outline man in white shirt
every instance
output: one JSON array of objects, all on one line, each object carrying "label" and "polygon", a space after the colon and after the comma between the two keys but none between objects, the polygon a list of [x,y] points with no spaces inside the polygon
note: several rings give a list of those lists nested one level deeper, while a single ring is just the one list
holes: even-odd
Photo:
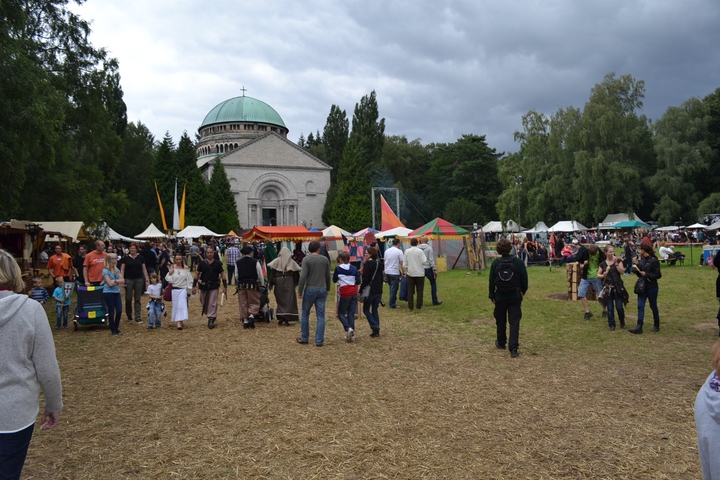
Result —
[{"label": "man in white shirt", "polygon": [[390,288],[389,307],[393,309],[397,307],[396,302],[398,287],[400,282],[400,278],[403,274],[402,264],[404,260],[404,255],[400,247],[400,240],[396,237],[392,242],[392,247],[386,250],[384,257],[384,271]]},{"label": "man in white shirt", "polygon": [[411,248],[406,251],[404,255],[403,268],[406,275],[408,288],[408,307],[411,312],[414,308],[413,298],[415,290],[417,289],[417,310],[421,309],[423,304],[423,297],[425,274],[424,263],[426,259],[424,252],[418,246],[418,240],[414,237],[411,241]]}]

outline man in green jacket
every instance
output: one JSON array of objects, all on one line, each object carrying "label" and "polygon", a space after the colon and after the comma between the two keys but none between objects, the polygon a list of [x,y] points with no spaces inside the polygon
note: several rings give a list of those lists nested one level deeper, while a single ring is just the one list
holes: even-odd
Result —
[{"label": "man in green jacket", "polygon": [[522,315],[521,306],[522,300],[528,288],[528,280],[527,271],[523,261],[510,255],[512,246],[509,240],[502,238],[497,243],[496,250],[500,257],[495,259],[491,265],[489,279],[489,297],[495,306],[494,313],[497,329],[497,339],[494,345],[499,349],[505,349],[507,340],[506,325],[509,321],[510,327],[509,349],[512,358],[518,358],[519,336],[519,328]]}]

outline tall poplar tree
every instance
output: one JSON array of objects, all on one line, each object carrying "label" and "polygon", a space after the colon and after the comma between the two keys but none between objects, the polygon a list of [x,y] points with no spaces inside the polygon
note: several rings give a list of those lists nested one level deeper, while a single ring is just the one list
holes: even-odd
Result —
[{"label": "tall poplar tree", "polygon": [[375,90],[368,96],[364,96],[355,107],[352,123],[352,131],[343,152],[343,156],[339,168],[337,181],[338,185],[337,193],[331,207],[328,222],[350,230],[358,230],[371,225],[372,219],[371,187],[370,180],[372,174],[380,165],[384,141],[384,133],[385,123],[384,118],[378,121],[379,114]]},{"label": "tall poplar tree", "polygon": [[208,187],[210,200],[213,207],[211,210],[210,222],[206,226],[217,233],[227,233],[231,230],[237,231],[240,227],[235,198],[231,191],[231,186],[222,163],[217,157],[213,164],[212,175]]},{"label": "tall poplar tree", "polygon": [[339,169],[343,154],[343,152],[348,140],[349,130],[349,122],[345,111],[333,104],[327,118],[323,133],[323,143],[325,156],[324,161],[334,169],[330,172],[331,178],[331,186],[326,197],[326,202],[323,210],[322,217],[324,223],[330,225],[331,207],[334,201],[337,191],[337,181]]}]

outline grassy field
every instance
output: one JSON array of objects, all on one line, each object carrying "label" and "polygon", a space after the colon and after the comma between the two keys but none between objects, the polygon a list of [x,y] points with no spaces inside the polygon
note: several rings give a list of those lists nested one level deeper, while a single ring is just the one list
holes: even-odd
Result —
[{"label": "grassy field", "polygon": [[[565,272],[536,266],[529,269],[530,289],[523,304],[519,359],[494,348],[495,328],[487,295],[487,276],[457,270],[439,275],[439,296],[445,303],[410,313],[403,302],[397,310],[381,309],[381,338],[371,339],[365,318],[358,319],[358,342],[344,343],[341,327],[330,309],[324,348],[294,342],[300,328],[263,324],[252,330],[242,330],[234,296],[221,309],[216,330],[208,331],[196,298],[191,301],[191,320],[183,331],[174,330],[168,321],[159,331],[122,320],[122,337],[111,337],[107,329],[54,330],[63,379],[65,406],[60,427],[48,432],[35,432],[23,478],[115,479],[126,478],[322,478],[353,479],[379,478],[558,479],[700,479],[693,414],[694,397],[711,369],[710,349],[718,337],[714,286],[717,272],[686,263],[686,267],[663,267],[659,300],[661,332],[632,335],[620,329],[611,334],[596,303],[592,320],[584,323],[581,304],[555,299],[567,291]],[[636,323],[636,299],[633,294],[627,309],[628,326]],[[626,285],[631,291],[635,276],[627,277]]]}]

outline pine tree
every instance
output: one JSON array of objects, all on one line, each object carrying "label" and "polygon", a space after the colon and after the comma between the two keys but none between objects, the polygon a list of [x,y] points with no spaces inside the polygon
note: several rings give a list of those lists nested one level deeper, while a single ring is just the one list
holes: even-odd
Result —
[{"label": "pine tree", "polygon": [[[157,188],[161,199],[167,225],[168,228],[172,228],[173,200],[175,181],[177,175],[178,167],[175,146],[169,132],[166,133],[157,150],[152,168],[153,178],[157,184]],[[156,226],[162,229],[162,222],[158,215]]]},{"label": "pine tree", "polygon": [[213,207],[214,217],[210,217],[213,221],[206,226],[217,233],[227,233],[231,230],[237,230],[239,227],[239,220],[237,212],[237,207],[234,196],[231,191],[230,183],[223,165],[218,158],[213,162],[213,169],[211,178],[208,186],[209,194]]},{"label": "pine tree", "polygon": [[214,218],[216,214],[208,193],[208,187],[204,179],[201,171],[197,165],[197,156],[194,144],[185,131],[179,142],[177,150],[177,163],[178,167],[176,173],[178,180],[178,195],[180,198],[183,182],[186,182],[187,190],[185,213],[185,226],[194,225],[207,226],[206,223]]}]

